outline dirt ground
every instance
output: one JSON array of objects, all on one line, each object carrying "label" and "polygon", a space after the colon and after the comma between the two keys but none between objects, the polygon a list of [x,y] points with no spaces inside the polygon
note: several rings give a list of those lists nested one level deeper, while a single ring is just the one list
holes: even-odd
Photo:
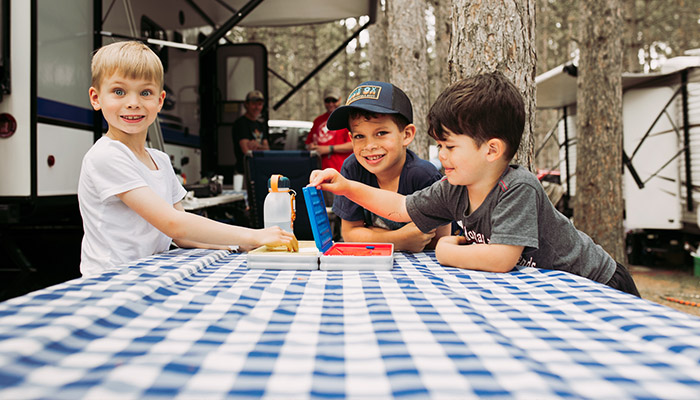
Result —
[{"label": "dirt ground", "polygon": [[643,298],[681,311],[693,315],[700,316],[700,277],[693,276],[693,272],[688,269],[665,269],[661,267],[651,267],[630,265],[628,267]]}]

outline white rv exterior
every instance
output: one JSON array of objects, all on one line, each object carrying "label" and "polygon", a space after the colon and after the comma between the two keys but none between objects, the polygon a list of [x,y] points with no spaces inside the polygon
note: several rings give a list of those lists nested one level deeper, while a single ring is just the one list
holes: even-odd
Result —
[{"label": "white rv exterior", "polygon": [[[98,35],[103,44],[126,37],[143,38],[144,18],[152,20],[172,42],[176,32],[181,36],[200,28],[210,33],[215,28],[207,26],[211,21],[218,27],[234,16],[235,12],[251,7],[252,11],[239,22],[238,26],[281,26],[323,22],[370,14],[377,1],[299,0],[292,2],[284,0],[201,0],[194,2],[179,0],[0,0],[9,6],[9,35],[11,93],[5,94],[0,106],[0,113],[10,114],[18,122],[15,134],[0,138],[0,201],[57,196],[75,196],[81,158],[95,140],[93,113],[88,100],[87,91],[90,85],[90,59],[92,51],[99,46],[95,38],[96,29],[116,36]],[[160,121],[166,150],[172,157],[174,167],[183,170],[189,179],[198,180],[201,174],[200,126],[201,122],[199,71],[199,54],[196,44],[190,43],[190,50],[169,48],[166,84],[169,88],[167,100],[174,100],[174,108],[162,110]],[[240,94],[253,89],[253,80],[227,83],[228,87]],[[190,162],[182,166],[184,158]]]},{"label": "white rv exterior", "polygon": [[[660,72],[648,74],[623,74],[623,149],[630,162],[625,165],[623,181],[625,208],[625,226],[628,233],[628,254],[633,261],[644,262],[636,252],[667,251],[669,246],[682,247],[684,242],[697,247],[700,233],[698,208],[700,204],[700,55],[670,59]],[[538,108],[557,108],[563,111],[557,127],[560,146],[560,168],[563,184],[569,184],[570,195],[575,196],[576,146],[576,79],[561,66],[536,78]],[[652,240],[654,244],[643,244],[647,239]]]},{"label": "white rv exterior", "polygon": [[[60,228],[69,225],[82,233],[77,204],[77,186],[83,156],[104,131],[105,125],[100,114],[93,111],[87,97],[91,79],[90,62],[93,51],[104,44],[120,40],[142,40],[155,48],[165,65],[166,103],[149,133],[152,147],[160,147],[170,155],[174,167],[192,182],[197,182],[204,172],[217,172],[216,168],[232,167],[230,137],[232,118],[241,107],[246,91],[257,89],[267,94],[267,53],[262,45],[230,44],[221,38],[234,26],[282,26],[326,22],[374,14],[378,1],[311,0],[0,0],[0,245],[0,266],[14,268],[22,274],[34,273],[26,255],[40,245],[31,241],[41,241],[36,232],[47,229],[60,235]],[[21,236],[29,236],[30,248],[22,248]],[[71,252],[80,246],[79,241],[73,241]],[[56,253],[53,259],[60,259],[63,255]]]}]

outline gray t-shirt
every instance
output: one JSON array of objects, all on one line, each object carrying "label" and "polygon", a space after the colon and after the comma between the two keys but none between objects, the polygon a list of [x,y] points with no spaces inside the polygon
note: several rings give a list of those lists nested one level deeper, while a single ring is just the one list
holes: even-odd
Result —
[{"label": "gray t-shirt", "polygon": [[574,227],[570,220],[560,213],[551,203],[535,175],[517,165],[511,165],[477,210],[468,216],[469,197],[466,186],[453,186],[445,178],[422,190],[406,197],[407,210],[412,220],[422,232],[427,232],[450,221],[461,221],[468,243],[488,243],[525,246],[518,265],[548,269],[563,270],[605,284],[611,279],[616,268],[616,262],[588,236]]}]

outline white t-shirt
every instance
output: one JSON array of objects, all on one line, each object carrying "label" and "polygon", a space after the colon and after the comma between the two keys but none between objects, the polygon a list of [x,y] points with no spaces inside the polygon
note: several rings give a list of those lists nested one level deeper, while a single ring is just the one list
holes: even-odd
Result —
[{"label": "white t-shirt", "polygon": [[140,187],[148,186],[157,194],[170,204],[175,204],[184,198],[186,191],[180,183],[175,174],[168,155],[160,151],[148,148],[147,150],[157,166],[158,170],[150,170],[122,143],[103,135],[85,155],[82,164],[78,188],[79,205],[84,227],[84,236],[82,241],[80,270],[83,276],[98,274],[110,267],[139,259],[139,258],[168,250],[172,239],[162,233],[122,202],[116,195]]}]

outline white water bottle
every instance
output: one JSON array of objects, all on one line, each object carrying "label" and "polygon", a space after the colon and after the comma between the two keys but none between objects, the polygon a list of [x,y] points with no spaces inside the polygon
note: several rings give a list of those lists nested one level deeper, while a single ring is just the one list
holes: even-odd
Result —
[{"label": "white water bottle", "polygon": [[264,204],[263,216],[265,228],[277,226],[288,232],[293,233],[293,221],[295,218],[295,192],[290,189],[290,183],[289,179],[279,174],[274,174],[268,181],[268,193],[265,199]]}]

